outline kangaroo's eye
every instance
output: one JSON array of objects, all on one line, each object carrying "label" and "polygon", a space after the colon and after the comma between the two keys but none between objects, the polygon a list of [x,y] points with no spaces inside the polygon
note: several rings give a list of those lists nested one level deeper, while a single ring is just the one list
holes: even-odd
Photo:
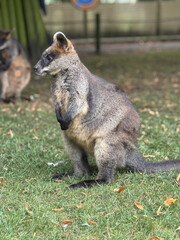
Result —
[{"label": "kangaroo's eye", "polygon": [[46,57],[46,58],[48,61],[52,61],[53,59],[52,55],[48,54]]}]

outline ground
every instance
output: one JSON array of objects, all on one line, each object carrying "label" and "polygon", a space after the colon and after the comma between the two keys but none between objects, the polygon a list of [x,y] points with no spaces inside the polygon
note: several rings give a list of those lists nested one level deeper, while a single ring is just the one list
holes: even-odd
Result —
[{"label": "ground", "polygon": [[[35,101],[29,102],[20,100],[13,104],[0,104],[0,136],[1,140],[0,151],[0,197],[1,201],[0,218],[0,240],[27,240],[31,239],[40,240],[72,239],[83,240],[104,240],[108,239],[119,240],[161,239],[168,240],[180,240],[180,201],[178,172],[174,172],[151,174],[132,173],[127,171],[117,171],[114,182],[108,185],[86,189],[68,190],[67,186],[84,179],[80,178],[71,179],[67,178],[57,182],[50,179],[51,174],[58,172],[72,170],[71,164],[63,146],[60,129],[55,117],[50,91],[50,78],[39,79],[33,75],[32,81],[23,93],[24,96],[33,96]],[[141,154],[149,161],[154,161],[178,158],[180,154],[179,148],[180,136],[180,51],[175,49],[170,51],[144,52],[121,52],[114,54],[102,54],[98,56],[92,54],[80,56],[82,60],[91,71],[96,74],[118,84],[127,94],[139,112],[142,120],[141,131],[138,144]],[[97,170],[94,159],[90,159],[91,169],[93,173],[93,177],[97,174]],[[48,162],[55,162],[62,161],[57,167],[49,166]]]}]

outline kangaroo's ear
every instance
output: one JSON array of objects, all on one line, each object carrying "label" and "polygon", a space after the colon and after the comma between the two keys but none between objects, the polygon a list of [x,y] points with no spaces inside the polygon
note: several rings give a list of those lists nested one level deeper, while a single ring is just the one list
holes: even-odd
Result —
[{"label": "kangaroo's ear", "polygon": [[11,31],[7,31],[9,32],[5,32],[5,36],[6,40],[9,40],[11,37]]},{"label": "kangaroo's ear", "polygon": [[53,39],[56,44],[59,48],[63,48],[64,50],[68,48],[68,40],[65,35],[61,32],[56,32],[54,35]]}]

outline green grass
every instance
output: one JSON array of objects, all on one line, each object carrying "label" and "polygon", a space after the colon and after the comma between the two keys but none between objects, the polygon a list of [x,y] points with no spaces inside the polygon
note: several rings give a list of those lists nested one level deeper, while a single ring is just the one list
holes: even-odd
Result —
[{"label": "green grass", "polygon": [[[177,229],[180,225],[180,189],[175,182],[178,175],[177,172],[150,174],[131,173],[126,171],[117,171],[114,182],[108,185],[86,189],[68,190],[68,185],[83,179],[65,179],[61,182],[55,182],[50,179],[51,174],[58,172],[71,171],[72,167],[67,155],[64,150],[60,130],[54,112],[50,94],[50,80],[46,78],[38,81],[33,80],[23,94],[27,96],[31,94],[35,96],[35,102],[18,101],[14,104],[0,104],[0,177],[6,177],[0,181],[6,183],[0,185],[0,240],[57,240],[61,239],[82,240],[132,240],[149,239],[154,236],[167,240],[179,240],[180,233]],[[105,78],[110,81],[118,83],[126,92],[138,110],[142,120],[142,132],[139,141],[139,149],[143,155],[152,155],[146,160],[156,161],[166,158],[174,159],[180,156],[179,144],[180,140],[180,96],[180,54],[177,50],[172,52],[140,53],[120,53],[116,55],[83,56],[82,60],[91,71]],[[179,200],[167,208],[163,202],[169,197]],[[48,166],[46,162],[56,162],[61,160],[65,162],[57,167]],[[97,173],[97,167],[91,158],[91,166],[94,177]],[[113,189],[125,186],[125,190],[117,194]],[[140,210],[134,205],[134,201],[141,203],[144,209]],[[63,226],[63,220],[72,220],[73,224]],[[161,211],[165,213],[158,216],[156,212],[161,205]],[[94,221],[98,225],[89,225],[88,221]],[[57,208],[63,208],[61,212],[52,211]],[[82,203],[82,208],[76,207]],[[27,202],[29,209],[25,208]]]}]

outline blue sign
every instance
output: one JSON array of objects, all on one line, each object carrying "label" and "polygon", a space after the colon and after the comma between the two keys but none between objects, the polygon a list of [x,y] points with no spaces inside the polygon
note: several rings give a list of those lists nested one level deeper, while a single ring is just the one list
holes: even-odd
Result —
[{"label": "blue sign", "polygon": [[88,10],[94,8],[98,3],[99,5],[99,0],[71,0],[71,3],[77,8],[83,10]]}]

